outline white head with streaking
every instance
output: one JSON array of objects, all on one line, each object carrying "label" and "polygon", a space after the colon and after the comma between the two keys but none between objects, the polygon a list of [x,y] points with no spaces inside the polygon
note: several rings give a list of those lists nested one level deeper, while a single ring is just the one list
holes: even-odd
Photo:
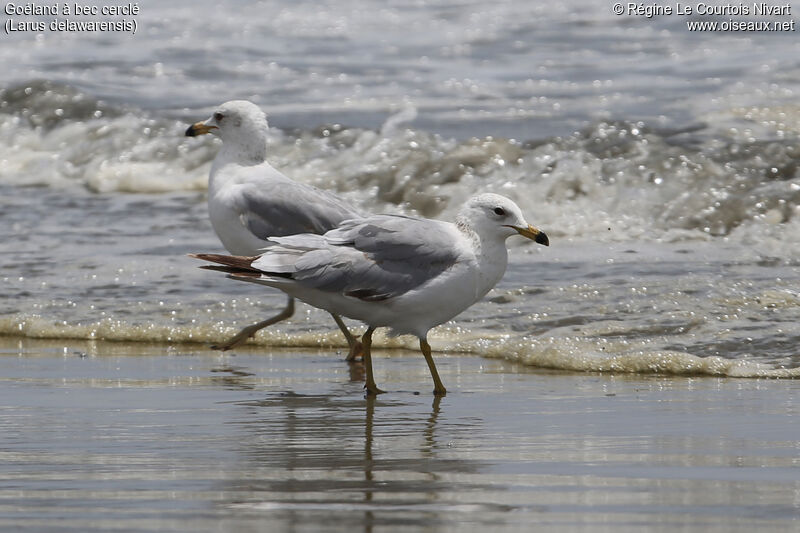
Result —
[{"label": "white head with streaking", "polygon": [[456,220],[456,224],[463,230],[469,228],[481,237],[488,237],[494,235],[503,240],[513,235],[520,234],[541,244],[547,244],[547,238],[545,234],[537,230],[527,223],[519,207],[508,198],[494,193],[485,193],[471,197],[462,208]]},{"label": "white head with streaking", "polygon": [[241,165],[256,165],[266,161],[268,124],[266,115],[258,106],[251,102],[243,100],[233,100],[221,104],[206,121],[195,123],[186,130],[186,136],[196,136],[206,134],[211,134],[220,138],[223,142],[223,146],[218,157],[227,161],[235,162]]},{"label": "white head with streaking", "polygon": [[545,233],[538,230],[528,223],[516,203],[501,195],[490,193],[483,193],[470,198],[459,212],[456,221],[456,226],[470,242],[478,268],[478,283],[476,287],[476,295],[481,298],[500,281],[506,270],[508,253],[505,241],[510,237],[518,234],[544,245],[549,245],[549,241]]}]

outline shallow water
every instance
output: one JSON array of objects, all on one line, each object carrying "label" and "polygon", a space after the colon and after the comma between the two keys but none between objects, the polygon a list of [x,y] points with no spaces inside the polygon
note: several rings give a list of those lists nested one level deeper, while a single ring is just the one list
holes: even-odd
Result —
[{"label": "shallow water", "polygon": [[[778,377],[795,377],[798,371],[797,330],[800,308],[798,267],[793,263],[766,257],[727,238],[696,243],[586,243],[514,248],[508,273],[492,293],[452,322],[430,332],[433,349],[480,354],[538,367],[580,371]],[[44,250],[27,243],[13,253],[0,256],[5,275],[1,280],[8,298],[2,301],[5,313],[0,319],[2,334],[44,338],[99,339],[212,345],[234,334],[239,328],[262,319],[284,305],[284,297],[275,291],[227,280],[223,276],[196,268],[197,262],[185,256],[189,251],[216,249],[201,198],[170,195],[138,196],[136,204],[113,207],[114,198],[86,193],[66,201],[74,204],[67,211],[78,218],[115,210],[120,221],[86,232],[85,226],[40,228],[32,240],[51,244]],[[302,305],[293,319],[259,333],[254,342],[262,346],[343,347],[344,341],[326,314]],[[64,202],[63,196],[46,194],[29,208],[49,212]],[[390,339],[378,335],[377,345],[416,349],[413,337]],[[157,227],[164,221],[157,213],[176,213],[168,230]],[[165,230],[176,237],[164,240]],[[102,253],[87,255],[89,248]]]},{"label": "shallow water", "polygon": [[393,390],[375,400],[364,399],[362,369],[346,366],[341,357],[326,351],[244,351],[232,357],[201,349],[166,350],[162,345],[9,339],[2,341],[0,403],[0,529],[119,531],[299,530],[482,530],[489,526],[500,531],[522,530],[533,524],[560,530],[620,531],[688,529],[731,531],[790,527],[800,518],[796,418],[799,414],[796,381],[530,373],[521,366],[464,355],[438,356],[439,369],[451,392],[440,400],[429,395],[430,379],[419,355],[379,351],[375,360],[378,381]]}]

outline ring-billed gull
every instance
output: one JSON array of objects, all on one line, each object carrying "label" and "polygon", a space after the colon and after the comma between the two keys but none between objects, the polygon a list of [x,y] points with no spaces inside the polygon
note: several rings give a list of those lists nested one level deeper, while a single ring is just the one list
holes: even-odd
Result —
[{"label": "ring-billed gull", "polygon": [[275,287],[316,307],[366,323],[368,328],[362,339],[366,376],[366,388],[369,394],[381,394],[374,381],[371,359],[371,342],[374,329],[389,326],[392,335],[411,334],[417,336],[434,382],[434,394],[442,395],[447,392],[438,375],[427,339],[429,329],[451,319],[480,299],[501,279],[506,269],[508,256],[505,240],[512,235],[520,234],[544,245],[550,245],[547,235],[526,222],[518,206],[506,197],[488,193],[472,197],[460,211],[455,223],[397,215],[376,215],[344,222],[337,228],[322,235],[305,234],[269,239],[274,242],[260,256],[250,257],[196,254],[192,257],[224,265],[203,267],[228,272],[232,278]]},{"label": "ring-billed gull", "polygon": [[[334,228],[344,220],[360,217],[356,209],[331,193],[294,181],[273,168],[266,159],[268,125],[266,116],[260,108],[250,101],[228,101],[220,105],[206,121],[195,123],[186,130],[186,136],[195,136],[211,133],[224,142],[211,167],[208,188],[208,207],[211,224],[228,253],[239,255],[257,255],[268,243],[267,238],[304,233],[320,234]],[[285,309],[275,316],[245,328],[228,341],[213,348],[228,350],[252,336],[260,329],[290,317],[294,312],[294,298],[290,295]],[[348,361],[353,359],[360,350],[360,343],[349,331],[339,316],[332,316],[347,339],[349,347]]]}]

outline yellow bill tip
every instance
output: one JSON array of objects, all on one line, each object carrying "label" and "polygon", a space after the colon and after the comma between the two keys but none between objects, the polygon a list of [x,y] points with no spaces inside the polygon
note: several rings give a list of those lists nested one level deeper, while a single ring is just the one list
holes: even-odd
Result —
[{"label": "yellow bill tip", "polygon": [[530,225],[525,227],[512,226],[519,234],[536,242],[545,246],[549,246],[549,239],[547,235],[542,231]]},{"label": "yellow bill tip", "polygon": [[198,122],[193,124],[186,130],[185,135],[191,137],[193,137],[209,133],[211,130],[216,129],[216,126],[209,126],[202,122]]}]

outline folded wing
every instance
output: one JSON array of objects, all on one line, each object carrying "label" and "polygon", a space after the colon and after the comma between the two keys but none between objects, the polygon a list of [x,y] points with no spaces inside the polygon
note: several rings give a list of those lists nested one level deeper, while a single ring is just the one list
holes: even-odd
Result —
[{"label": "folded wing", "polygon": [[234,205],[244,226],[259,239],[266,239],[270,237],[309,233],[322,234],[340,224],[343,220],[361,217],[355,208],[333,194],[309,185],[295,182],[278,174],[270,180],[244,181],[236,187]]},{"label": "folded wing", "polygon": [[460,253],[458,247],[454,245],[454,227],[448,223],[403,216],[380,215],[362,219],[345,221],[338,228],[323,235],[298,235],[271,238],[276,244],[267,248],[264,254],[253,262],[252,266],[264,272],[288,277],[303,286],[329,292],[338,293],[368,301],[380,301],[398,296],[416,288],[442,274],[456,262]]}]

